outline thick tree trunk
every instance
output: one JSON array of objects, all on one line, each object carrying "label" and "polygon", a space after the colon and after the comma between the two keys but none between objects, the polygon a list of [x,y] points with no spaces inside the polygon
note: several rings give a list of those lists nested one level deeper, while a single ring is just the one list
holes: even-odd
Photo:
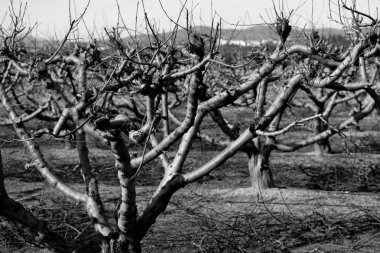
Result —
[{"label": "thick tree trunk", "polygon": [[[329,140],[328,138],[322,140],[317,142],[313,145],[314,149],[314,153],[319,156],[323,156],[325,154],[331,154],[332,152]],[[327,130],[328,128],[328,126],[320,119],[318,118],[314,120],[314,129],[313,133],[315,136]]]},{"label": "thick tree trunk", "polygon": [[331,154],[332,152],[330,144],[329,139],[325,139],[320,141],[319,141],[314,144],[314,153],[319,156],[323,156],[325,154]]},{"label": "thick tree trunk", "polygon": [[264,148],[259,152],[254,152],[248,153],[249,162],[248,163],[249,170],[252,187],[256,190],[262,190],[274,187],[273,175],[270,169],[269,164],[270,150]]},{"label": "thick tree trunk", "polygon": [[103,240],[102,246],[101,253],[141,253],[141,242],[138,240],[134,240],[132,241],[125,236],[121,233],[117,234],[116,232],[115,234],[111,235]]},{"label": "thick tree trunk", "polygon": [[75,137],[71,135],[69,135],[64,138],[64,146],[65,150],[71,150],[75,148],[76,148],[75,139]]},{"label": "thick tree trunk", "polygon": [[378,119],[380,114],[380,110],[378,109],[376,110],[374,110],[371,114],[371,118],[374,119]]}]

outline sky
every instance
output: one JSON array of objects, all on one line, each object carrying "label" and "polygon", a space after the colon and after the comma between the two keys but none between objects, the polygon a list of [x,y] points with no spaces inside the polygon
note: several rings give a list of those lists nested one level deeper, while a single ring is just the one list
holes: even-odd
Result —
[{"label": "sky", "polygon": [[[124,22],[129,29],[145,30],[143,6],[152,24],[159,28],[167,31],[174,27],[174,23],[169,20],[176,20],[185,0],[161,0],[162,8],[159,0],[39,0],[21,1],[25,5],[27,2],[27,9],[24,21],[28,24],[38,23],[34,32],[35,36],[42,38],[63,37],[69,26],[70,17],[69,12],[71,8],[71,18],[77,18],[89,2],[88,7],[84,16],[84,22],[80,23],[75,34],[79,37],[86,38],[89,33],[96,37],[101,37],[104,27],[109,28],[117,26],[118,22],[118,4]],[[338,19],[337,13],[336,0],[332,0],[330,6],[328,0],[207,0],[188,0],[185,7],[192,14],[192,18],[195,25],[206,25],[210,26],[212,17],[222,18],[222,27],[227,28],[235,27],[233,24],[239,24],[241,29],[253,24],[261,24],[274,21],[273,2],[278,9],[283,9],[285,14],[293,10],[291,24],[298,27],[310,28],[312,23],[316,27],[339,27],[340,25],[333,21],[329,20],[329,5],[332,10],[331,14],[334,19]],[[357,6],[359,10],[376,16],[376,12],[380,5],[380,0],[358,0]],[[0,0],[0,15],[3,26],[9,21],[9,12],[10,0]],[[16,11],[17,10],[21,0],[13,0]],[[183,14],[179,23],[185,26],[186,18]],[[353,0],[347,0],[349,6]]]}]

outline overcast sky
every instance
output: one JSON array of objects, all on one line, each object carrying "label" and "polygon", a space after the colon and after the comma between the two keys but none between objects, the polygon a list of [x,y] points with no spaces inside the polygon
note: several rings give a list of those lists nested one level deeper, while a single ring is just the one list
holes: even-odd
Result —
[{"label": "overcast sky", "polygon": [[[210,25],[213,12],[223,18],[223,27],[231,27],[228,23],[235,24],[237,23],[246,25],[273,21],[273,5],[271,0],[188,0],[186,7],[189,10],[193,10],[193,17],[195,25]],[[69,0],[29,0],[26,19],[30,23],[38,23],[37,31],[33,33],[39,37],[52,37],[55,33],[59,36],[63,35],[69,24]],[[290,10],[294,10],[291,20],[292,25],[300,27],[310,27],[311,22],[317,27],[339,27],[339,25],[329,20],[329,0],[287,0],[282,4],[282,0],[273,0],[277,6],[283,6],[286,14]],[[103,27],[109,27],[116,26],[117,22],[118,10],[116,0],[90,0],[89,6],[84,17],[85,22],[90,31],[94,33],[97,38],[103,30]],[[142,4],[141,0],[118,0],[123,19],[129,28],[135,28],[136,11],[138,6],[138,10],[137,28],[142,30],[143,26],[143,19]],[[144,3],[146,11],[152,22],[162,29],[168,30],[174,26],[166,16],[160,5],[158,0],[145,0]],[[167,13],[172,19],[176,19],[181,9],[182,3],[186,0],[161,0],[162,5]],[[376,15],[376,8],[380,7],[380,0],[359,0],[357,6],[364,12],[368,13],[368,9],[374,15]],[[71,0],[71,8],[73,18],[79,15],[84,9],[87,4],[88,0]],[[9,0],[0,0],[0,17],[7,19]],[[86,38],[87,33],[82,22],[79,28],[79,35]],[[16,9],[20,1],[14,0]],[[333,17],[337,19],[337,14],[332,12]],[[331,6],[333,10],[337,10],[333,3]],[[184,24],[184,18],[182,18],[180,23]],[[351,4],[350,0],[346,1]]]}]

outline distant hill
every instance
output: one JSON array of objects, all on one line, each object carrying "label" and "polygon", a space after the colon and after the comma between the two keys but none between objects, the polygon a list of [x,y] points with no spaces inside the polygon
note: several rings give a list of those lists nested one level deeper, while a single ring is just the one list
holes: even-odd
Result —
[{"label": "distant hill", "polygon": [[[221,38],[226,40],[233,39],[231,40],[248,41],[276,40],[279,38],[272,29],[274,29],[264,25],[260,25],[242,29],[223,29]],[[340,29],[332,28],[318,28],[316,29],[323,38],[337,38],[344,39],[345,35],[344,31]],[[290,38],[299,41],[304,41],[305,37],[303,33],[310,34],[310,30],[306,29],[303,31],[297,28],[292,30]],[[176,38],[177,42],[188,42],[187,31],[183,29],[179,29],[177,33]],[[201,34],[209,35],[211,31],[211,28],[206,26],[199,26],[194,28],[194,30]],[[149,41],[147,35],[140,35],[135,38],[143,44]],[[157,36],[163,39],[171,37],[171,32],[164,32]],[[134,41],[130,38],[125,38],[125,41],[131,42]],[[154,41],[154,39],[151,35],[151,40]]]},{"label": "distant hill", "polygon": [[[221,38],[225,40],[246,41],[256,41],[260,42],[263,40],[277,40],[278,38],[271,28],[265,25],[259,25],[243,29],[223,29],[222,32]],[[24,42],[27,47],[34,50],[36,44],[41,50],[41,47],[54,48],[58,47],[60,41],[45,39],[34,38],[33,36],[28,36]],[[319,28],[316,29],[323,38],[333,38],[333,41],[340,43],[343,40],[346,44],[348,43],[343,30],[330,28],[326,29]],[[292,30],[290,37],[291,40],[296,40],[301,43],[305,41],[305,37],[303,33],[309,34],[311,30],[307,30],[302,31],[296,28]],[[125,42],[134,43],[134,41],[138,41],[142,45],[146,45],[150,42],[147,34],[140,34],[133,38],[127,37],[122,40]],[[179,43],[187,43],[188,39],[187,31],[183,29],[178,29],[176,37],[176,41]],[[209,35],[211,31],[211,28],[206,26],[199,26],[194,28],[195,31],[200,34]],[[170,37],[172,33],[170,32],[163,32],[157,35],[161,41]],[[98,40],[99,46],[103,47],[110,43],[107,41]],[[153,36],[150,36],[150,40],[154,41]],[[215,31],[213,31],[214,35]]]},{"label": "distant hill", "polygon": [[[269,28],[265,26],[256,26],[251,28],[238,30],[232,29],[222,29],[222,39],[245,40],[260,40],[274,38],[275,36]],[[176,39],[179,42],[188,42],[188,36],[187,31],[183,29],[179,29],[177,32]],[[194,32],[195,31],[200,34],[209,35],[211,31],[211,28],[206,26],[199,26],[194,28]],[[171,37],[171,32],[164,32],[158,36],[162,39]],[[147,35],[139,35],[136,39],[142,42],[148,41]],[[133,40],[130,38],[125,38],[126,41],[132,42]],[[151,35],[151,40],[154,40]],[[215,34],[215,31],[212,32]]]}]

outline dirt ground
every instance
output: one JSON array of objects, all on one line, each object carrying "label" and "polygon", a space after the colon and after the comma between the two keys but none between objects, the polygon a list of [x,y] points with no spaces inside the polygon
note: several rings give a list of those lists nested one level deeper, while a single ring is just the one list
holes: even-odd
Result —
[{"label": "dirt ground", "polygon": [[[345,138],[333,138],[332,143],[335,153],[321,158],[310,153],[310,147],[297,153],[284,154],[275,152],[272,156],[271,163],[277,188],[262,192],[262,198],[250,186],[247,165],[248,161],[245,154],[238,154],[208,176],[176,193],[165,213],[160,216],[143,241],[143,252],[305,252],[380,252],[380,198],[377,193],[380,189],[380,138],[377,129],[368,128],[360,132],[347,133]],[[2,153],[6,176],[6,186],[10,196],[21,202],[39,217],[47,220],[51,229],[67,239],[86,240],[95,236],[89,219],[81,206],[67,199],[45,184],[37,172],[32,169],[27,170],[23,165],[31,159],[20,143],[3,142]],[[119,194],[118,182],[110,152],[90,140],[90,158],[100,182],[100,191],[107,210],[113,210]],[[41,143],[41,149],[54,172],[66,182],[78,189],[84,190],[79,173],[73,169],[77,163],[77,154],[75,150],[64,150],[62,141],[46,140]],[[30,237],[23,228],[0,218],[0,252],[49,252],[40,249],[30,241]],[[160,179],[162,169],[159,163],[153,162],[142,168],[137,180],[138,206],[140,210],[146,205]],[[215,148],[198,141],[185,164],[185,170],[201,165],[218,152]],[[9,139],[12,133],[4,131],[0,135]],[[107,214],[113,223],[114,213],[110,211]]]}]

